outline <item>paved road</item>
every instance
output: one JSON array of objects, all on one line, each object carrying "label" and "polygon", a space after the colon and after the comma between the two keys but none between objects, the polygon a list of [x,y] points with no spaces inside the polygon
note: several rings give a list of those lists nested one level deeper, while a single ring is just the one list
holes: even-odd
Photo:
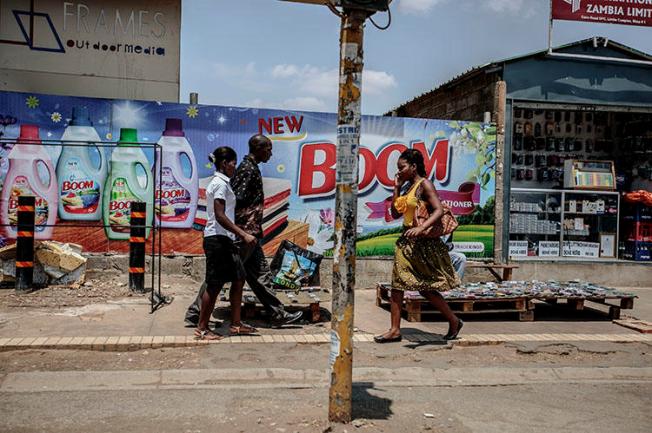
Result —
[{"label": "paved road", "polygon": [[[320,383],[291,383],[290,387],[277,383],[271,388],[260,386],[239,386],[237,380],[211,387],[185,382],[193,376],[202,384],[201,373],[195,370],[179,384],[151,388],[152,378],[148,371],[127,373],[120,379],[93,372],[83,373],[93,385],[87,386],[64,373],[35,378],[33,373],[22,373],[22,378],[5,378],[0,395],[3,416],[0,421],[0,431],[7,432],[205,432],[321,432],[326,430],[327,388]],[[357,430],[393,432],[412,432],[421,431],[502,433],[517,432],[648,432],[652,421],[649,411],[652,395],[650,370],[626,372],[607,368],[599,373],[599,379],[570,380],[564,376],[556,378],[550,371],[522,370],[507,374],[490,369],[468,369],[466,383],[449,383],[445,386],[424,386],[414,379],[396,386],[389,383],[376,383],[368,376],[369,381],[358,381],[354,390],[354,413],[361,427],[336,426],[334,432]],[[215,376],[215,371],[205,371],[207,377]],[[385,375],[390,373],[379,370],[371,373]],[[493,378],[490,383],[482,384],[482,379]],[[275,373],[269,373],[267,381],[272,381]],[[504,384],[495,379],[505,377]]]}]

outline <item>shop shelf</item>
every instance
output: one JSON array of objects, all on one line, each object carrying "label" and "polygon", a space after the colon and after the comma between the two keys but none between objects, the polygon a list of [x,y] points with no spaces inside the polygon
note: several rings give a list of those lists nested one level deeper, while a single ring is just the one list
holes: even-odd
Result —
[{"label": "shop shelf", "polygon": [[625,241],[625,248],[622,254],[622,258],[630,260],[641,261],[652,261],[652,242]]},{"label": "shop shelf", "polygon": [[628,232],[627,230],[626,240],[632,241],[645,242],[652,242],[652,222],[637,222],[630,225]]}]

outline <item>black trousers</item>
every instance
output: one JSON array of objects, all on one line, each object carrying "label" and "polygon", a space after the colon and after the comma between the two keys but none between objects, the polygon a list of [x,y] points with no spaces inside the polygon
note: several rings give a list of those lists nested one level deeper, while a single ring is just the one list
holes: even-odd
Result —
[{"label": "black trousers", "polygon": [[[245,280],[267,312],[274,319],[281,319],[285,314],[284,307],[282,303],[274,294],[271,271],[262,249],[262,245],[259,240],[254,246],[248,247],[240,243],[236,242],[240,248],[241,256],[245,271]],[[207,287],[204,281],[195,300],[188,308],[185,319],[194,322],[198,320],[200,309],[202,296]]]}]

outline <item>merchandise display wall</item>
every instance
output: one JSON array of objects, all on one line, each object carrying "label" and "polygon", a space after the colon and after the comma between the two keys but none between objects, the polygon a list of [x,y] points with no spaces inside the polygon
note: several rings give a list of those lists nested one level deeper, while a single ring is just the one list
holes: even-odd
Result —
[{"label": "merchandise display wall", "polygon": [[[548,109],[515,103],[512,113],[511,150],[511,187],[509,211],[510,229],[510,246],[509,255],[511,259],[527,259],[578,258],[588,260],[613,259],[617,258],[650,262],[652,239],[649,232],[652,221],[648,206],[621,204],[621,193],[641,189],[652,191],[652,114],[645,112],[609,111],[593,110],[591,106],[562,109],[558,103]],[[564,183],[565,164],[567,172],[574,161],[601,161],[588,163],[594,167],[609,168],[595,174],[595,184],[583,188],[573,189],[575,179],[567,173]]]}]

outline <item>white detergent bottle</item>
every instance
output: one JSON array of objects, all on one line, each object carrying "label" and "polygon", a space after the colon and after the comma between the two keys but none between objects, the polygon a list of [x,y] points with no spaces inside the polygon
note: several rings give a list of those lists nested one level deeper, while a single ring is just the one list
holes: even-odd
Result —
[{"label": "white detergent bottle", "polygon": [[[198,198],[198,176],[196,162],[193,151],[183,132],[181,119],[170,118],[166,120],[165,129],[158,143],[161,147],[156,150],[155,164],[153,168],[154,175],[157,179],[155,199],[155,216],[157,224],[167,228],[188,228],[192,227],[197,208]],[[189,178],[184,174],[182,156],[187,157],[186,166],[189,162],[191,172]]]},{"label": "white detergent bottle", "polygon": [[[119,141],[112,153],[110,161],[110,172],[106,182],[103,197],[103,220],[107,237],[111,240],[127,240],[130,236],[130,204],[134,201],[146,202],[146,223],[150,226],[153,216],[153,183],[152,174],[149,169],[150,165],[145,154],[138,144],[137,129],[121,128]],[[144,174],[139,176],[137,172],[138,165],[142,167]],[[149,226],[146,230],[146,237],[149,237]]]},{"label": "white detergent bottle", "polygon": [[59,195],[59,217],[63,220],[80,220],[97,221],[101,219],[102,209],[101,204],[102,194],[108,171],[108,165],[103,148],[95,147],[99,153],[99,164],[94,163],[90,155],[91,148],[88,144],[101,142],[100,137],[90,121],[87,107],[74,107],[72,113],[72,119],[63,134],[61,140],[64,144],[57,166],[58,191]]},{"label": "white detergent bottle", "polygon": [[[54,167],[49,154],[40,141],[38,126],[25,124],[20,126],[20,134],[15,145],[8,156],[9,166],[2,192],[0,199],[0,219],[7,237],[13,239],[17,238],[17,209],[19,196],[35,196],[35,239],[42,240],[52,238],[57,215],[58,200],[56,175]],[[47,182],[40,175],[47,171]]]}]

